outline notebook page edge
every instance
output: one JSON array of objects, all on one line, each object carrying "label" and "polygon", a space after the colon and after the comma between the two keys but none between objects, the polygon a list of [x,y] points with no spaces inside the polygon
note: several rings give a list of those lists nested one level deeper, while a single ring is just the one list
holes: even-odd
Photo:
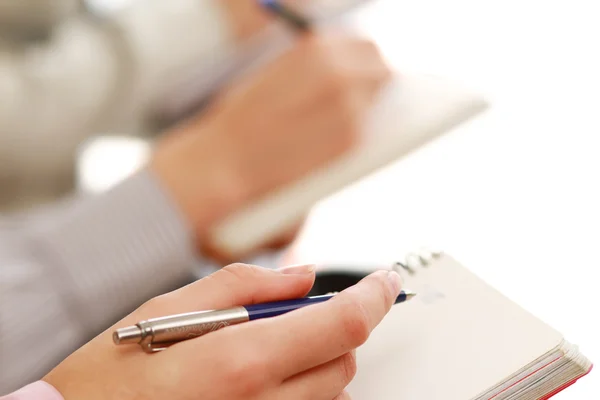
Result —
[{"label": "notebook page edge", "polygon": [[533,362],[529,364],[509,378],[483,393],[474,400],[492,399],[496,400],[501,393],[513,387],[521,382],[526,380],[536,373],[547,367],[561,358],[564,354],[559,345]]},{"label": "notebook page edge", "polygon": [[561,350],[564,354],[559,363],[555,365],[550,364],[546,368],[539,371],[535,376],[531,376],[529,380],[524,382],[509,395],[500,397],[496,400],[537,400],[541,398],[548,398],[569,386],[590,372],[591,368],[591,362],[581,353],[577,347],[566,341],[561,344]]},{"label": "notebook page edge", "polygon": [[[470,296],[479,296],[489,308],[499,308],[501,320],[506,321],[512,319],[503,314],[516,315],[516,321],[525,325],[518,330],[519,334],[503,340],[501,333],[499,337],[486,338],[484,334],[479,347],[490,352],[490,357],[500,359],[504,355],[502,346],[498,347],[498,342],[504,340],[503,346],[516,343],[516,347],[523,347],[518,353],[518,360],[509,359],[499,363],[490,364],[494,372],[487,375],[468,364],[468,357],[485,362],[487,355],[465,355],[464,351],[458,351],[450,346],[445,347],[436,341],[434,332],[432,340],[429,333],[413,329],[413,336],[409,337],[405,332],[394,333],[394,322],[408,326],[423,322],[418,316],[424,309],[422,305],[403,305],[392,311],[391,320],[384,321],[380,327],[376,329],[372,338],[382,343],[372,343],[371,339],[359,351],[359,372],[356,380],[349,388],[351,394],[363,394],[363,396],[355,396],[356,399],[366,398],[393,399],[399,396],[407,396],[412,399],[445,400],[462,400],[475,398],[489,389],[500,384],[523,368],[558,346],[564,338],[557,331],[508,298],[446,254],[436,261],[429,267],[420,271],[416,280],[406,279],[406,286],[419,291],[419,287],[413,287],[420,278],[422,283],[428,280],[432,283],[442,284],[445,278],[455,291],[459,288]],[[417,371],[411,371],[402,356],[396,359],[384,353],[407,349],[408,356],[422,357],[430,361],[442,364],[448,368],[437,372],[436,376],[425,378],[448,388],[448,392],[443,393],[424,382],[411,382],[409,378],[422,379],[436,368],[427,368],[417,364]],[[453,370],[455,375],[459,369],[453,364],[454,360],[443,359],[444,355],[428,354],[430,344],[445,353],[445,358],[453,355],[467,357],[461,368],[475,374],[479,373],[480,377],[474,377],[469,388],[462,376],[454,376],[455,380],[441,376]],[[476,317],[486,317],[488,322],[495,322],[488,314],[496,310],[481,309],[474,305],[472,299],[462,299],[455,300],[455,305],[467,308],[469,313],[476,310]],[[400,336],[409,341],[404,346],[396,344],[385,350],[383,343],[396,340]],[[547,338],[542,341],[532,339],[531,334],[527,335],[529,325],[533,326],[534,330]],[[460,343],[469,352],[468,339],[460,339],[462,335],[454,336]],[[486,332],[481,326],[474,325],[467,328],[479,333]],[[445,310],[458,316],[459,323],[463,313],[451,309]],[[376,387],[370,390],[370,380],[386,388]],[[376,379],[379,373],[376,369],[382,370],[383,379]],[[396,376],[409,375],[406,379],[397,379]],[[529,346],[535,349],[527,354]],[[401,383],[406,384],[404,390],[400,387]],[[410,348],[419,346],[419,351]],[[426,392],[427,397],[418,397]],[[437,327],[430,323],[429,327]],[[392,372],[384,370],[388,367]],[[415,309],[410,312],[409,307]],[[393,384],[399,385],[396,389]],[[448,318],[443,322],[447,324]],[[441,268],[442,272],[436,272]],[[475,349],[471,348],[471,354]]]}]

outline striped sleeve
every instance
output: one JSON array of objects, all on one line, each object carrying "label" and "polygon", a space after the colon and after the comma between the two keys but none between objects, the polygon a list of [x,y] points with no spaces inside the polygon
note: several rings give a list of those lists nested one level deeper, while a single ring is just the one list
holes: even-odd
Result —
[{"label": "striped sleeve", "polygon": [[0,395],[11,391],[41,377],[68,354],[148,299],[189,282],[197,260],[192,243],[191,232],[173,203],[150,172],[142,171],[108,192],[98,196],[74,199],[65,204],[48,209],[31,217],[4,223],[0,220]]}]

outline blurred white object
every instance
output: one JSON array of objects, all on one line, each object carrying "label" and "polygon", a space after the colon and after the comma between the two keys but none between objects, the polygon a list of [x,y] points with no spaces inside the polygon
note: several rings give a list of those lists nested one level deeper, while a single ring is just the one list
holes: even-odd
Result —
[{"label": "blurred white object", "polygon": [[137,0],[85,0],[84,2],[86,7],[92,12],[99,15],[104,15],[116,11],[132,4]]},{"label": "blurred white object", "polygon": [[150,143],[142,139],[123,136],[101,136],[87,142],[80,151],[77,162],[77,188],[86,193],[98,193],[109,189],[138,170],[145,165],[150,155],[151,149]]}]

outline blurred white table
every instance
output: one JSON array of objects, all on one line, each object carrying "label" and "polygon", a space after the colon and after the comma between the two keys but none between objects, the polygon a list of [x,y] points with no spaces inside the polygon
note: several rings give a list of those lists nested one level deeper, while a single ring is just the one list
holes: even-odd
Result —
[{"label": "blurred white table", "polygon": [[[390,261],[421,245],[438,245],[489,282],[565,334],[596,362],[600,362],[600,329],[597,292],[599,278],[600,220],[600,73],[598,8],[597,1],[469,0],[383,0],[369,10],[363,24],[381,40],[385,52],[396,65],[448,75],[480,88],[491,99],[493,107],[487,114],[371,178],[322,203],[315,211],[297,247],[298,256],[311,261]],[[587,400],[600,398],[600,374],[594,372],[555,399]]]}]

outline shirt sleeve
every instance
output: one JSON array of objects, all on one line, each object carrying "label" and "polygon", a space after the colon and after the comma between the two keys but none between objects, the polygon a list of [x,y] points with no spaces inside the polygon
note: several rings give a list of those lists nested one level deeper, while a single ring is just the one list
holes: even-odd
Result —
[{"label": "shirt sleeve", "polygon": [[20,389],[17,391],[5,396],[0,397],[0,400],[64,400],[63,396],[53,387],[47,383],[42,381],[38,381]]},{"label": "shirt sleeve", "polygon": [[70,353],[133,310],[146,300],[190,282],[198,260],[196,256],[190,229],[174,204],[151,173],[145,169],[104,194],[91,197],[79,197],[37,212],[0,220],[0,394],[8,392],[40,378]]}]

